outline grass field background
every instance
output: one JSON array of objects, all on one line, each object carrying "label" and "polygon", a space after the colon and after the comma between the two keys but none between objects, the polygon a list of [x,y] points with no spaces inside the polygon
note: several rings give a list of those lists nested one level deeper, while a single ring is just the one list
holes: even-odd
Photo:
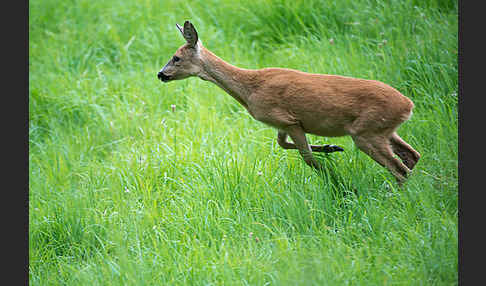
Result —
[{"label": "grass field background", "polygon": [[[458,283],[458,111],[458,14],[457,1],[360,1],[275,0],[135,1],[121,0],[91,1],[29,0],[29,281],[31,285],[454,285]],[[276,131],[254,120],[235,100],[214,85],[196,78],[162,84],[155,75],[184,41],[174,23],[183,24],[184,20],[192,20],[204,45],[226,61],[243,68],[285,67],[309,72],[335,74],[379,80],[392,85],[415,102],[414,116],[399,128],[398,133],[423,155],[406,185],[399,190],[390,174],[355,147],[350,138],[307,137],[314,144],[337,144],[346,151],[318,157],[329,171],[319,175],[308,168],[295,150],[281,150],[276,141]]]}]

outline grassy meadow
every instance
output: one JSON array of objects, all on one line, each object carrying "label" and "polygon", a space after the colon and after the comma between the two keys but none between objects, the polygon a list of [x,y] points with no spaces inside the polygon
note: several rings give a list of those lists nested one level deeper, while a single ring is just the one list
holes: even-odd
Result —
[{"label": "grassy meadow", "polygon": [[[29,285],[457,285],[458,279],[458,1],[366,0],[269,0],[141,1],[31,0],[29,9]],[[284,150],[276,144],[277,131],[255,120],[233,98],[211,83],[194,78],[162,84],[155,75],[184,41],[175,25],[191,19],[204,45],[227,62],[244,68],[285,67],[310,72],[343,75],[385,81],[415,102],[414,116],[397,130],[399,135],[423,155],[405,186],[399,189],[390,173],[357,149],[349,137],[329,138],[307,135],[312,144],[335,144],[345,148],[345,152],[317,156],[328,169],[320,175],[306,165],[296,150]]]}]

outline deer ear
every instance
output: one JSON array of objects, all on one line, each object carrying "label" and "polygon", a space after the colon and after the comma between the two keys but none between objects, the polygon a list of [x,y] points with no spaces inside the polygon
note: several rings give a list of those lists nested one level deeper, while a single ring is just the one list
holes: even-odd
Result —
[{"label": "deer ear", "polygon": [[195,29],[193,25],[193,24],[188,21],[185,21],[183,31],[183,35],[187,42],[191,47],[195,47],[197,43],[198,39],[197,31]]}]

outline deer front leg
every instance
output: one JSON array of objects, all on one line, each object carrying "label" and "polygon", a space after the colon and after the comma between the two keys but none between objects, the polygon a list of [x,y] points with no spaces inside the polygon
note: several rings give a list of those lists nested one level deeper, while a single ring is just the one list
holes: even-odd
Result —
[{"label": "deer front leg", "polygon": [[[327,145],[310,145],[311,150],[314,152],[321,152],[330,153],[338,151],[344,151],[344,149],[338,146],[334,145],[329,145],[325,144]],[[296,145],[292,143],[290,143],[286,141],[288,134],[287,132],[280,130],[279,129],[278,134],[277,141],[280,146],[285,149],[298,149]]]},{"label": "deer front leg", "polygon": [[[316,161],[312,154],[312,150],[310,145],[308,143],[306,138],[305,133],[298,125],[294,125],[289,127],[285,131],[279,131],[278,135],[279,143],[283,148],[288,149],[297,149],[306,163],[308,165],[319,171],[323,168],[320,163]],[[295,144],[288,143],[286,141],[287,133]],[[283,147],[281,143],[285,143]]]}]

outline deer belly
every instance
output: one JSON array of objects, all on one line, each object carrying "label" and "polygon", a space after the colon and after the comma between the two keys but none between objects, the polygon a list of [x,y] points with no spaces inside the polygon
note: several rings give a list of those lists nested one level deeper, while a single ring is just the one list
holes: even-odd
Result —
[{"label": "deer belly", "polygon": [[311,122],[307,121],[301,123],[303,128],[306,133],[312,134],[320,136],[331,137],[339,137],[347,135],[346,129],[342,123],[338,122],[334,122],[326,120],[315,121]]}]

